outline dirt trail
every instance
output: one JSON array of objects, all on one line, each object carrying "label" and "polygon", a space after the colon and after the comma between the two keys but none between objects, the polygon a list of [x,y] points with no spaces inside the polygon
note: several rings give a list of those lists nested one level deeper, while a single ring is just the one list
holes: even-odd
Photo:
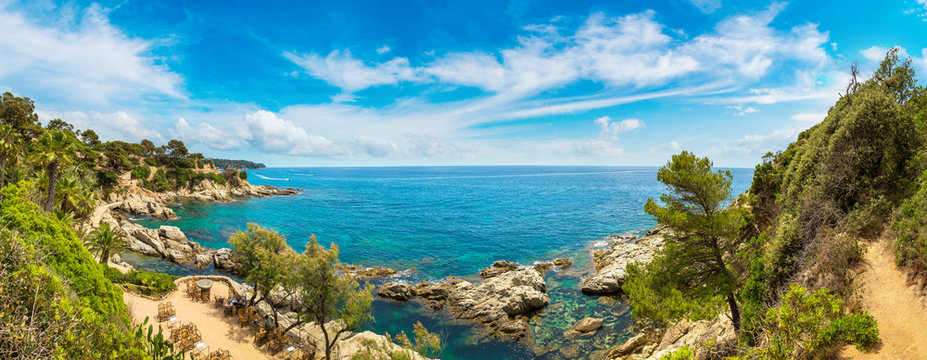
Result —
[{"label": "dirt trail", "polygon": [[922,304],[920,299],[905,283],[905,277],[901,270],[895,265],[889,239],[883,239],[870,245],[864,256],[864,272],[857,277],[856,281],[862,295],[863,307],[877,319],[882,343],[868,353],[861,353],[852,346],[848,346],[840,353],[844,359],[927,359],[927,309]]}]

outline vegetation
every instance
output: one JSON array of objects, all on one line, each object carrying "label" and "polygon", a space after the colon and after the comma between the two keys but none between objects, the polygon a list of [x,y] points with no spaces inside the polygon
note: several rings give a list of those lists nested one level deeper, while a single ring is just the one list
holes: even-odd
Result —
[{"label": "vegetation", "polygon": [[896,49],[890,51],[871,79],[859,82],[855,66],[847,89],[822,122],[803,132],[784,151],[767,154],[756,168],[750,192],[736,199],[729,195],[729,179],[721,172],[710,172],[711,163],[684,152],[675,156],[657,175],[668,189],[658,202],[649,200],[645,210],[663,224],[677,230],[651,264],[628,266],[624,289],[631,298],[633,316],[641,323],[661,327],[682,318],[704,319],[726,311],[739,328],[741,356],[746,358],[783,359],[828,357],[840,343],[853,344],[864,350],[879,342],[875,318],[843,303],[853,293],[851,271],[862,257],[862,241],[881,237],[889,223],[896,236],[895,245],[897,262],[922,275],[927,268],[927,160],[925,154],[927,115],[927,91],[916,84],[910,60],[901,60]]},{"label": "vegetation", "polygon": [[142,294],[152,296],[162,296],[174,290],[176,286],[174,281],[179,277],[163,273],[144,271],[146,270],[131,270],[125,274],[114,268],[107,267],[105,270],[105,276],[115,284],[124,284],[135,285]]},{"label": "vegetation", "polygon": [[111,227],[109,223],[103,223],[91,231],[84,239],[85,244],[88,250],[93,253],[98,257],[101,264],[106,264],[112,256],[124,250],[127,244],[125,233],[121,229]]},{"label": "vegetation", "polygon": [[[392,340],[402,348],[397,350],[383,349],[378,342],[371,340],[366,340],[362,343],[363,349],[352,356],[352,360],[411,360],[413,352],[423,356],[427,358],[438,359],[444,347],[443,341],[439,335],[428,331],[421,322],[417,322],[413,327],[414,343],[403,331]],[[389,334],[385,334],[387,338],[391,338]]]},{"label": "vegetation", "polygon": [[[638,292],[661,293],[671,295],[667,297],[657,297],[657,307],[665,307],[665,311],[678,310],[677,301],[681,296],[699,303],[717,303],[717,298],[721,296],[727,303],[735,329],[740,329],[740,312],[735,293],[740,285],[729,262],[739,245],[739,233],[744,224],[743,209],[736,207],[725,208],[726,202],[730,197],[731,174],[727,171],[712,172],[712,163],[706,158],[699,158],[684,150],[658,171],[658,180],[665,184],[670,192],[660,196],[661,206],[651,198],[645,204],[645,211],[662,224],[666,225],[674,231],[665,237],[665,245],[644,271],[650,279],[645,285],[648,289],[632,284],[626,289],[631,297],[642,299]],[[638,274],[643,273],[639,267],[632,267],[629,271]],[[701,311],[699,309],[690,309],[681,313]],[[636,306],[644,305],[637,301]]]},{"label": "vegetation", "polygon": [[233,169],[237,170],[256,169],[262,169],[266,167],[263,163],[257,163],[245,160],[235,160],[223,159],[211,158],[207,160],[212,162],[217,168],[224,170]]}]

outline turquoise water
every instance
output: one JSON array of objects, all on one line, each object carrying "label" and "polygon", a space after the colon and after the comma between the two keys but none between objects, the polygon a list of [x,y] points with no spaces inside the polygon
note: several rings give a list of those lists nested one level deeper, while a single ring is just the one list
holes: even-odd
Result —
[{"label": "turquoise water", "polygon": [[[488,341],[476,335],[473,327],[453,321],[420,306],[377,301],[373,313],[378,320],[371,328],[378,332],[408,330],[415,321],[421,321],[430,329],[444,333],[450,340],[442,359],[502,359],[559,358],[558,347],[580,346],[581,357],[624,340],[630,319],[624,301],[582,296],[578,289],[583,264],[589,263],[588,244],[609,234],[645,231],[656,224],[642,209],[647,197],[657,197],[664,189],[656,180],[656,168],[602,167],[398,167],[394,168],[279,168],[248,171],[251,184],[304,188],[300,195],[240,200],[225,203],[179,202],[174,206],[179,220],[138,219],[139,223],[153,228],[163,224],[178,226],[191,238],[210,248],[227,247],[226,238],[250,221],[278,230],[297,251],[302,251],[309,236],[314,233],[321,243],[338,243],[342,262],[369,266],[382,265],[398,269],[417,268],[406,279],[410,281],[473,274],[497,260],[509,260],[525,265],[564,256],[572,258],[579,268],[563,273],[551,272],[548,277],[552,304],[531,319],[536,345],[551,350],[540,356],[526,347],[512,342]],[[605,327],[592,338],[568,341],[561,335],[573,322],[585,316],[605,317]],[[735,194],[746,190],[752,177],[752,169],[733,169]],[[185,268],[173,268],[172,272],[189,271]]]}]

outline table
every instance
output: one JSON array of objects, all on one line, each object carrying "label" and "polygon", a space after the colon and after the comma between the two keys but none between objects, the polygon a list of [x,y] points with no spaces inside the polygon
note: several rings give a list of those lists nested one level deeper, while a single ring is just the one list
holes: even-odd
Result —
[{"label": "table", "polygon": [[168,319],[169,325],[168,323],[168,328],[172,328],[181,322],[180,321],[176,316],[172,316]]},{"label": "table", "polygon": [[209,301],[210,295],[211,286],[213,285],[213,281],[206,279],[201,279],[196,282],[196,286],[200,288],[200,300],[207,302]]}]

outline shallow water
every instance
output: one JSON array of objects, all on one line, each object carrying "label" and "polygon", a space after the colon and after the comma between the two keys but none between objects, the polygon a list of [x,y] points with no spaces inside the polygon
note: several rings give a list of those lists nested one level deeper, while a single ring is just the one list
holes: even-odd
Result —
[{"label": "shallow water", "polygon": [[[250,183],[304,188],[300,195],[240,200],[225,203],[179,202],[174,206],[179,220],[138,219],[145,226],[173,225],[181,228],[189,238],[211,248],[227,247],[226,238],[250,221],[278,230],[297,251],[302,251],[309,235],[315,234],[321,243],[338,243],[342,262],[369,266],[382,265],[400,269],[418,269],[400,280],[412,281],[441,279],[446,276],[473,274],[497,260],[510,260],[526,265],[563,256],[573,259],[575,269],[564,272],[551,272],[547,276],[551,304],[530,321],[537,346],[551,350],[540,355],[518,343],[482,339],[472,325],[460,324],[417,304],[404,305],[383,301],[375,301],[373,331],[396,333],[400,330],[411,332],[411,325],[420,320],[431,330],[447,334],[449,342],[442,359],[507,359],[562,358],[561,349],[573,346],[583,359],[593,351],[623,342],[629,335],[630,313],[623,301],[584,296],[578,290],[580,269],[590,262],[587,246],[609,234],[645,231],[656,224],[642,209],[647,197],[657,197],[664,189],[656,180],[656,168],[598,167],[407,167],[399,168],[291,168],[248,170]],[[584,316],[604,317],[605,325],[592,337],[567,341],[562,333]],[[752,177],[751,169],[733,169],[735,194],[746,190]],[[192,269],[174,266],[167,271],[180,274]],[[126,259],[134,263],[157,263],[137,257]]]}]

